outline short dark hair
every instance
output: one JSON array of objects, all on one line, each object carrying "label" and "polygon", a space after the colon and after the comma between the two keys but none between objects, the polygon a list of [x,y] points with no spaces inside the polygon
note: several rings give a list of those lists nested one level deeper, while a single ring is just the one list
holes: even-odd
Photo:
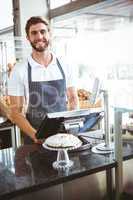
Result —
[{"label": "short dark hair", "polygon": [[48,31],[50,31],[50,27],[48,21],[42,17],[40,16],[32,16],[32,17],[28,19],[26,24],[25,29],[27,36],[29,34],[29,30],[32,25],[35,25],[39,23],[42,23],[46,25],[48,29]]}]

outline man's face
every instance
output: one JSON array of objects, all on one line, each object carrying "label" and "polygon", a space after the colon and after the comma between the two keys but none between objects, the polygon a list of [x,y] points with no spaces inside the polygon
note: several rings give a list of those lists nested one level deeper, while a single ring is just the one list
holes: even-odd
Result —
[{"label": "man's face", "polygon": [[42,23],[37,23],[39,24],[33,25],[31,26],[29,30],[29,34],[28,34],[27,38],[29,41],[33,49],[37,51],[38,52],[44,52],[48,47],[50,43],[50,37],[48,29],[46,25]]}]

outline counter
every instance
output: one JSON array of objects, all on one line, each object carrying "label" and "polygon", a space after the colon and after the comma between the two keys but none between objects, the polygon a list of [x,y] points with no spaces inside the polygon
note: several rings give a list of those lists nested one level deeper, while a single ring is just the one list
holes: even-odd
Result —
[{"label": "counter", "polygon": [[[0,199],[9,199],[21,196],[28,193],[37,191],[51,187],[59,184],[68,182],[83,177],[102,171],[106,170],[106,171],[110,170],[116,166],[114,159],[114,154],[106,155],[93,154],[90,150],[87,150],[79,152],[69,152],[70,159],[74,161],[74,166],[69,170],[65,172],[60,172],[52,168],[52,162],[56,160],[57,152],[50,151],[46,150],[40,145],[32,144],[34,145],[24,145],[16,149],[15,148],[11,148],[0,150]],[[123,159],[126,160],[133,158],[133,142],[124,142],[123,153]]]},{"label": "counter", "polygon": [[115,167],[115,163],[113,158],[113,154],[104,156],[105,155],[98,155],[93,153],[89,150],[78,152],[70,152],[69,155],[70,159],[74,161],[74,166],[69,170],[64,173],[53,169],[52,166],[52,162],[56,160],[57,152],[50,151],[46,150],[40,145],[32,144],[34,145],[25,145],[18,148],[17,149],[11,148],[0,150],[0,199],[5,199],[5,198],[9,199],[26,193],[43,189],[50,187],[76,179],[105,170],[111,169],[111,168]]}]

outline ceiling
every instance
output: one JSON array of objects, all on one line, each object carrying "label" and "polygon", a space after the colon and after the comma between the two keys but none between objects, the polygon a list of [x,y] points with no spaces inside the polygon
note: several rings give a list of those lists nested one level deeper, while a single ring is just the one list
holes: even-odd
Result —
[{"label": "ceiling", "polygon": [[[65,13],[65,9],[66,5],[61,8],[64,9],[64,14],[60,15],[59,14],[60,8],[58,8],[58,16],[53,17],[56,18],[54,19],[58,18],[58,20],[55,20],[54,27],[58,29],[62,28],[67,29],[71,29],[81,27],[79,28],[83,28],[87,30],[95,30],[108,31],[117,29],[123,26],[128,25],[128,26],[133,25],[133,0],[107,0],[99,3],[96,3],[92,5],[82,8],[70,13]],[[80,2],[85,1],[83,0]]]}]

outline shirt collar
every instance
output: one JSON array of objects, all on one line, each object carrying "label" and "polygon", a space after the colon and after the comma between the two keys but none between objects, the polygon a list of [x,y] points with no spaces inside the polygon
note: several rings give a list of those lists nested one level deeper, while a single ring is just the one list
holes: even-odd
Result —
[{"label": "shirt collar", "polygon": [[[33,59],[31,55],[27,58],[27,59],[31,67],[42,67],[42,65],[37,62]],[[56,64],[56,57],[54,53],[52,53],[53,58],[51,63],[48,65],[52,65]]]}]

